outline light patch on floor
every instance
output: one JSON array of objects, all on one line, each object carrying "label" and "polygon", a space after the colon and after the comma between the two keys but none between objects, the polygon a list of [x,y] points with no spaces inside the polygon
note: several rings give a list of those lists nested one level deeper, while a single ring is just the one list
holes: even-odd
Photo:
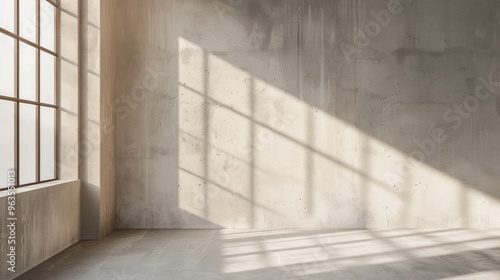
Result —
[{"label": "light patch on floor", "polygon": [[96,241],[80,241],[17,279],[59,280],[100,279],[272,279],[457,279],[500,279],[500,230],[457,229],[393,230],[339,230],[320,229],[316,230],[124,230],[113,233],[110,237]]}]

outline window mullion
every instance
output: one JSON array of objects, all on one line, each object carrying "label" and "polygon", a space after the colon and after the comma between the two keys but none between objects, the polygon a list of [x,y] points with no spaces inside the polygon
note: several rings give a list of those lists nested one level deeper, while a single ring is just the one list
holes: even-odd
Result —
[{"label": "window mullion", "polygon": [[[19,102],[15,102],[14,109],[14,114],[15,114],[14,118],[15,124],[14,123],[15,135],[15,142],[14,161],[16,177],[16,187],[19,186],[20,178],[20,167],[19,158],[20,154],[19,149],[20,151],[19,128],[19,115],[20,107]],[[15,67],[15,85],[14,94],[15,98],[19,98],[19,46],[20,45],[19,40],[15,39],[15,63],[14,61]],[[19,33],[19,0],[15,0],[15,17],[14,30],[16,37]]]},{"label": "window mullion", "polygon": [[[60,81],[60,69],[61,61],[59,56],[60,50],[60,27],[61,9],[58,7],[56,7],[55,20],[55,25],[54,29],[55,31],[55,35],[54,52],[56,53],[55,76],[55,93],[54,104],[59,108],[60,94],[60,90],[61,86]],[[61,114],[59,109],[55,109],[56,116],[55,114],[54,135],[54,157],[55,161],[54,174],[54,178],[59,178],[60,176],[58,168],[60,160],[60,153],[59,149],[60,141],[59,135],[60,127],[60,118]]]},{"label": "window mullion", "polygon": [[[41,110],[40,105],[37,105],[36,108],[36,181],[40,182],[41,165],[40,154],[41,154],[40,135]],[[36,100],[39,104],[41,101],[40,92],[40,68],[41,70],[40,62],[41,52],[40,48],[37,48],[36,69]],[[41,43],[40,39],[41,37],[40,35],[41,31],[40,22],[41,15],[40,10],[40,0],[36,0],[36,42],[39,47]]]}]

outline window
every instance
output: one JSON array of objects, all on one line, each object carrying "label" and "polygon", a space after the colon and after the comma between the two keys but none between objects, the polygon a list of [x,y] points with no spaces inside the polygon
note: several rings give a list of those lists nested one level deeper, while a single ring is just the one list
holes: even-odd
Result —
[{"label": "window", "polygon": [[58,27],[59,7],[58,0],[0,0],[0,188],[7,188],[7,172],[12,169],[16,169],[16,177],[17,187],[50,181],[56,179],[57,138],[58,108],[58,35]]}]

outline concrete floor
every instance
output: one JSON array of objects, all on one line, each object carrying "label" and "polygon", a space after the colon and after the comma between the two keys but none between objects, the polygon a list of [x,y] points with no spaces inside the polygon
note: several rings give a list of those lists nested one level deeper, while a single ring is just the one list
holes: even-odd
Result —
[{"label": "concrete floor", "polygon": [[500,230],[447,229],[443,230],[403,230],[190,230],[121,230],[104,239],[96,241],[81,241],[16,279],[58,280],[101,279],[105,280],[120,279],[305,279],[493,279],[500,279]]}]

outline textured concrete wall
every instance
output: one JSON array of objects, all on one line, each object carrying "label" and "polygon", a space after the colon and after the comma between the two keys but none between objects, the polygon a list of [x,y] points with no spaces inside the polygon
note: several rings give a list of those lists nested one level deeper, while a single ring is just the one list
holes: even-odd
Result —
[{"label": "textured concrete wall", "polygon": [[[114,99],[114,92],[110,86],[113,82],[113,69],[107,68],[107,61],[114,56],[107,43],[101,53],[101,18],[105,21],[112,20],[111,14],[101,16],[101,5],[105,8],[108,2],[97,0],[80,0],[81,35],[80,40],[81,51],[80,56],[81,63],[80,74],[81,93],[80,144],[79,156],[80,162],[80,174],[82,182],[82,202],[81,206],[82,218],[82,239],[96,239],[104,237],[113,231],[115,227],[115,206],[114,131],[114,117],[112,111],[112,106]],[[101,66],[101,60],[105,61]],[[103,72],[104,78],[100,77]]]},{"label": "textured concrete wall", "polygon": [[1,223],[0,236],[1,240],[0,247],[0,279],[11,280],[78,241],[80,237],[80,181],[67,181],[53,186],[40,189],[36,186],[19,188],[15,201],[15,214],[17,218],[15,231],[16,249],[16,261],[15,274],[8,270],[7,257],[8,249],[12,244],[7,243],[10,232],[7,227],[7,205],[7,191],[0,192],[0,211]]},{"label": "textured concrete wall", "polygon": [[[113,111],[113,105],[115,101],[115,63],[115,42],[111,33],[115,30],[108,30],[108,25],[105,24],[100,28],[102,41],[100,39],[97,44],[99,51],[95,55],[99,62],[101,77],[100,90],[102,94],[100,98],[101,108],[100,114],[101,120],[101,153],[100,157],[101,163],[101,182],[100,213],[100,237],[104,237],[115,230],[116,213],[115,200],[115,117]],[[112,12],[114,8],[109,1],[92,0],[90,3],[91,10],[98,25],[100,27],[100,21],[115,21]],[[103,18],[100,11],[102,11]]]},{"label": "textured concrete wall", "polygon": [[89,1],[85,0],[79,0],[80,34],[80,105],[81,114],[80,117],[80,137],[79,141],[80,145],[79,155],[80,171],[80,177],[82,181],[82,200],[81,207],[82,233],[81,235],[82,239],[93,239],[98,238],[99,234],[100,216],[100,189],[101,163],[100,159],[101,149],[101,140],[100,129],[101,125],[100,112],[100,88],[99,65],[95,65],[96,60],[98,63],[100,54],[94,55],[98,50],[100,31],[92,20],[91,12],[89,8]]},{"label": "textured concrete wall", "polygon": [[346,228],[379,227],[500,227],[499,151],[497,147],[500,134],[500,104],[494,83],[497,79],[499,23],[497,1],[366,0],[336,1],[193,0],[147,1],[115,1],[116,79],[116,108],[117,226],[121,228],[199,228],[210,227],[247,228],[323,227]]}]

